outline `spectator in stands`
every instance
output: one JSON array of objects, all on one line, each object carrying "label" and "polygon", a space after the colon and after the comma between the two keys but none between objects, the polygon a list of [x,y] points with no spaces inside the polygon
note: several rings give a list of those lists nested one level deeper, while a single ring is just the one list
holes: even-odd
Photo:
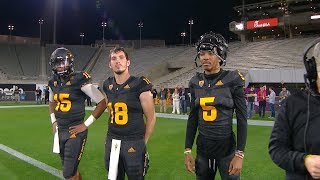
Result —
[{"label": "spectator in stands", "polygon": [[172,95],[173,105],[172,115],[173,113],[174,115],[177,110],[177,114],[180,114],[180,98],[179,94],[178,87],[176,87]]},{"label": "spectator in stands", "polygon": [[271,119],[275,118],[275,99],[276,95],[273,89],[273,87],[269,87],[269,90],[270,94],[268,96],[268,101],[270,108],[271,112],[271,116],[268,118],[273,118]]},{"label": "spectator in stands", "polygon": [[45,100],[45,104],[48,103],[49,103],[49,86],[46,86],[45,91],[45,99],[44,102]]},{"label": "spectator in stands", "polygon": [[167,110],[166,102],[167,98],[167,90],[163,87],[165,86],[161,86],[160,89],[159,95],[160,101],[160,113],[164,112],[165,114]]},{"label": "spectator in stands", "polygon": [[256,98],[257,96],[257,94],[255,92],[254,86],[251,86],[249,91],[248,92],[246,96],[247,96],[247,103],[248,101],[247,110],[247,115],[248,119],[252,117],[252,112],[254,109],[255,96]]},{"label": "spectator in stands", "polygon": [[39,86],[38,87],[35,92],[36,98],[37,105],[38,104],[42,104],[41,98],[42,94],[42,91]]},{"label": "spectator in stands", "polygon": [[291,94],[289,90],[288,91],[284,85],[282,88],[282,90],[279,94],[279,105],[282,106],[282,105],[285,101]]},{"label": "spectator in stands", "polygon": [[303,57],[303,61],[307,72],[306,76],[307,78],[305,83],[308,88],[304,91],[300,91],[288,97],[283,101],[273,127],[269,143],[269,153],[274,163],[286,171],[286,179],[297,180],[303,180],[320,179],[320,138],[319,134],[320,124],[320,110],[319,112],[320,102],[320,39],[318,39],[306,48]]},{"label": "spectator in stands", "polygon": [[183,115],[184,114],[188,113],[187,112],[187,102],[189,98],[187,97],[189,97],[187,92],[184,87],[185,86],[181,86],[181,90],[179,94],[180,98],[180,103]]},{"label": "spectator in stands", "polygon": [[261,85],[260,90],[257,95],[257,99],[259,103],[259,107],[258,111],[259,113],[259,117],[262,118],[265,116],[266,100],[266,86],[262,86]]}]

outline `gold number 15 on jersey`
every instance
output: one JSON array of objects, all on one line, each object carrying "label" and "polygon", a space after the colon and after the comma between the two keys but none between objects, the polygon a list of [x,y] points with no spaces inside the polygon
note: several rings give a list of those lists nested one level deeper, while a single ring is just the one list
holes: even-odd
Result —
[{"label": "gold number 15 on jersey", "polygon": [[128,109],[126,104],[122,102],[118,102],[114,104],[114,107],[110,101],[108,104],[108,108],[110,112],[111,119],[111,123],[115,123],[114,122],[119,125],[123,125],[127,124],[128,120]]},{"label": "gold number 15 on jersey", "polygon": [[217,109],[213,106],[209,106],[205,104],[208,103],[212,104],[214,102],[215,98],[216,97],[203,97],[205,98],[200,98],[200,106],[202,107],[203,113],[203,117],[204,121],[214,121],[217,117]]},{"label": "gold number 15 on jersey", "polygon": [[55,110],[57,111],[68,112],[71,108],[71,102],[69,98],[70,94],[65,93],[61,93],[59,94],[54,94],[54,100],[56,103],[56,105]]}]

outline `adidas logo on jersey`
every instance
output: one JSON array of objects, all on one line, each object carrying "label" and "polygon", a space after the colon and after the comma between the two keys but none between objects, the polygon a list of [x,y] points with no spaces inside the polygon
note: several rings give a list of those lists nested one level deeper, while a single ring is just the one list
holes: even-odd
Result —
[{"label": "adidas logo on jersey", "polygon": [[76,136],[75,134],[72,134],[69,138],[73,139],[77,137]]},{"label": "adidas logo on jersey", "polygon": [[124,89],[129,89],[131,87],[127,84],[128,85],[124,86]]},{"label": "adidas logo on jersey", "polygon": [[224,85],[224,83],[220,80],[214,85],[219,86]]},{"label": "adidas logo on jersey", "polygon": [[128,149],[129,154],[130,153],[133,153],[137,151],[132,147]]},{"label": "adidas logo on jersey", "polygon": [[72,85],[71,84],[71,82],[69,81],[65,84],[68,86]]}]

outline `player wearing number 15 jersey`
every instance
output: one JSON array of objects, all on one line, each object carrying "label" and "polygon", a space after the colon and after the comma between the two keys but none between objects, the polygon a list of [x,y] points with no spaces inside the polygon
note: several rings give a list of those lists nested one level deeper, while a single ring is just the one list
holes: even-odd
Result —
[{"label": "player wearing number 15 jersey", "polygon": [[[114,77],[110,77],[103,82],[103,90],[107,96],[109,114],[107,140],[106,138],[105,151],[105,163],[107,171],[110,171],[109,167],[114,163],[110,161],[111,148],[112,144],[112,139],[121,140],[120,152],[119,157],[119,162],[117,166],[118,170],[117,177],[118,180],[124,179],[126,173],[129,180],[137,180],[144,179],[148,165],[148,157],[146,151],[146,145],[155,125],[156,120],[154,107],[153,96],[151,92],[152,86],[150,82],[147,78],[130,76],[128,68],[130,64],[130,61],[128,55],[124,49],[120,47],[116,47],[110,51],[109,67],[113,70]],[[143,116],[145,116],[145,121]]]},{"label": "player wearing number 15 jersey", "polygon": [[[197,47],[197,56],[200,60],[201,66],[204,71],[203,73],[198,73],[190,80],[189,85],[191,96],[191,111],[189,116],[186,130],[185,149],[185,165],[188,171],[195,172],[198,180],[214,179],[218,168],[222,179],[239,179],[244,155],[244,150],[246,142],[247,129],[246,108],[245,98],[243,89],[244,81],[242,74],[238,71],[229,71],[221,69],[220,66],[225,64],[227,52],[227,44],[225,40],[221,35],[210,32],[202,36]],[[198,130],[197,145],[197,155],[194,163],[191,151],[197,130]],[[232,129],[232,117],[235,109],[237,120],[237,142]]]},{"label": "player wearing number 15 jersey", "polygon": [[[72,54],[67,48],[58,48],[51,54],[50,64],[52,68],[53,77],[49,82],[49,108],[53,131],[55,132],[57,126],[59,141],[60,157],[62,161],[64,178],[75,180],[81,179],[81,176],[78,170],[78,166],[83,153],[88,131],[87,130],[88,126],[93,123],[93,121],[100,117],[106,108],[106,102],[104,96],[97,88],[92,85],[90,75],[85,72],[75,72],[73,68],[73,63],[74,59]],[[90,96],[96,103],[98,103],[95,109],[86,121],[84,123],[85,111],[85,101],[86,95]]]}]

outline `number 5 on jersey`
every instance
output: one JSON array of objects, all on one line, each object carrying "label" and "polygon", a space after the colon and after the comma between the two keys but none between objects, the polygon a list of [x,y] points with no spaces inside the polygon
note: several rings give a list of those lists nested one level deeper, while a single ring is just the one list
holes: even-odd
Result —
[{"label": "number 5 on jersey", "polygon": [[213,103],[215,99],[215,97],[203,97],[205,98],[200,98],[200,106],[202,107],[203,113],[203,120],[206,121],[214,121],[217,117],[217,110],[214,106],[206,105],[206,103]]},{"label": "number 5 on jersey", "polygon": [[126,104],[122,102],[118,102],[113,105],[110,101],[108,104],[108,108],[110,112],[111,118],[111,123],[115,123],[114,122],[119,125],[123,125],[127,124],[128,120],[128,109]]},{"label": "number 5 on jersey", "polygon": [[54,94],[54,100],[56,103],[55,111],[56,109],[56,111],[67,112],[71,109],[71,102],[69,98],[70,94],[65,93],[61,93],[59,94]]}]

